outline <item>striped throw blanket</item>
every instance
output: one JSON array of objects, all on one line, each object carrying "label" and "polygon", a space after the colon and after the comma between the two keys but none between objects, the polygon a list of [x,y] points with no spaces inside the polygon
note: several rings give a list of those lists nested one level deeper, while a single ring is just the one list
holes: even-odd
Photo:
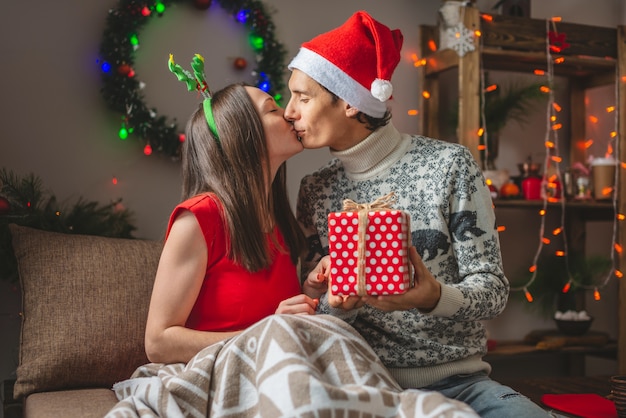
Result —
[{"label": "striped throw blanket", "polygon": [[254,417],[258,418],[297,417],[478,417],[466,404],[446,398],[439,393],[416,390],[401,390],[364,339],[348,324],[331,316],[273,315],[261,321],[235,337],[203,349],[188,364],[148,364],[138,368],[130,379],[116,384],[113,388],[120,402],[105,417]]}]

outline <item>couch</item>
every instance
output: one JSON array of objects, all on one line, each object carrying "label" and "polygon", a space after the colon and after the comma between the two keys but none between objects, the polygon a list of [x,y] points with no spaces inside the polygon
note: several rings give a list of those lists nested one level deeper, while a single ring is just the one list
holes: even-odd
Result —
[{"label": "couch", "polygon": [[19,360],[13,394],[15,399],[23,401],[23,416],[40,418],[53,417],[102,417],[118,402],[111,388],[113,384],[129,377],[137,367],[148,362],[144,349],[144,333],[148,306],[162,244],[157,241],[66,234],[39,230],[13,224],[9,226],[22,289],[22,326],[19,350]]}]

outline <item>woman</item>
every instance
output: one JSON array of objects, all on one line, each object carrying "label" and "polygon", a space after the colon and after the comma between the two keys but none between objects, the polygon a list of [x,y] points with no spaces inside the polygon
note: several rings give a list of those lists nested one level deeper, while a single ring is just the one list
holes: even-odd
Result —
[{"label": "woman", "polygon": [[[283,117],[284,112],[270,95],[257,88],[234,83],[208,97],[188,121],[182,152],[183,200],[172,212],[150,302],[145,339],[146,353],[150,361],[161,363],[187,362],[204,347],[235,335],[261,319],[275,313],[314,314],[318,301],[302,294],[296,271],[296,264],[304,244],[303,236],[296,222],[287,198],[285,160],[303,150],[292,126]],[[199,89],[207,90],[202,78],[197,76]]]}]

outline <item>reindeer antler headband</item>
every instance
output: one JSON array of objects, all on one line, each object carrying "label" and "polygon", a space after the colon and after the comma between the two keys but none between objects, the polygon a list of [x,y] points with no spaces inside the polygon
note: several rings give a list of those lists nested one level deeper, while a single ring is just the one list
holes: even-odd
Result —
[{"label": "reindeer antler headband", "polygon": [[212,95],[205,78],[204,71],[204,58],[199,54],[195,54],[191,63],[191,67],[193,71],[193,75],[174,62],[173,54],[170,53],[168,63],[169,70],[176,75],[179,81],[183,81],[187,86],[188,91],[198,90],[204,97],[203,104],[203,108],[209,128],[217,143],[220,144],[219,136],[213,115],[211,103]]}]

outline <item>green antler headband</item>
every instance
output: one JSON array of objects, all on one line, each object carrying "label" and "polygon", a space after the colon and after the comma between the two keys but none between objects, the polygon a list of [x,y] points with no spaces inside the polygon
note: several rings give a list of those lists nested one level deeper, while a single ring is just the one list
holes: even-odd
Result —
[{"label": "green antler headband", "polygon": [[219,137],[212,110],[211,101],[211,93],[205,78],[204,71],[204,59],[200,54],[195,54],[191,63],[191,67],[193,71],[193,75],[174,62],[173,54],[169,54],[168,68],[178,79],[186,84],[188,91],[198,90],[204,97],[203,108],[208,125],[211,132],[219,144]]}]

